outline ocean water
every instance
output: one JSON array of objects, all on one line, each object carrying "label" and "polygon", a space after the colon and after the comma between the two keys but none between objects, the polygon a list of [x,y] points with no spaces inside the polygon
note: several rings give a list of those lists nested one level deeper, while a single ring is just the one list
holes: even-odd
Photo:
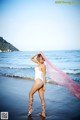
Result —
[{"label": "ocean water", "polygon": [[[27,79],[34,79],[34,68],[36,65],[36,63],[32,62],[30,59],[30,57],[34,54],[36,54],[36,51],[31,51],[23,52],[20,51],[16,52],[1,52],[0,55],[0,75],[2,76],[13,77],[17,77]],[[43,51],[44,53],[50,61],[54,63],[55,65],[66,73],[75,81],[80,82],[80,50],[62,50],[58,51]]]}]

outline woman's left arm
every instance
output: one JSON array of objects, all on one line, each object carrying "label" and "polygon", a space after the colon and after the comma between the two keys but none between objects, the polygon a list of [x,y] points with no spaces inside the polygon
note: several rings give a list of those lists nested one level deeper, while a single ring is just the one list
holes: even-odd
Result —
[{"label": "woman's left arm", "polygon": [[46,85],[46,66],[44,64],[42,68],[43,74],[43,80],[44,84],[43,88],[44,92],[46,88],[45,83]]}]

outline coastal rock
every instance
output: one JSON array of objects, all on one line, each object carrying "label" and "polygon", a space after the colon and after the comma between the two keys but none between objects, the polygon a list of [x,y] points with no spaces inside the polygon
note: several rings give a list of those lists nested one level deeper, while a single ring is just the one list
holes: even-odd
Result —
[{"label": "coastal rock", "polygon": [[8,42],[1,37],[0,38],[0,52],[7,52],[16,51],[20,51],[18,49]]}]

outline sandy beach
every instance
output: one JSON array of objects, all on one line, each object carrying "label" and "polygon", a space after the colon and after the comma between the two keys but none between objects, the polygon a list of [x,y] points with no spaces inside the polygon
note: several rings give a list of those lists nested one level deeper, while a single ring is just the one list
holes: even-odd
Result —
[{"label": "sandy beach", "polygon": [[18,78],[14,78],[2,76],[0,76],[0,109],[1,112],[8,112],[9,114],[9,120],[42,120],[79,120],[80,118],[80,100],[75,97],[72,95],[70,95],[66,88],[65,88],[61,86],[51,84],[47,83],[46,86],[45,98],[46,104],[46,111],[47,117],[45,119],[40,117],[38,114],[41,110],[41,105],[40,100],[37,92],[34,96],[33,108],[34,110],[31,116],[29,117],[27,117],[28,107],[28,94],[31,87],[34,81],[27,80]]}]

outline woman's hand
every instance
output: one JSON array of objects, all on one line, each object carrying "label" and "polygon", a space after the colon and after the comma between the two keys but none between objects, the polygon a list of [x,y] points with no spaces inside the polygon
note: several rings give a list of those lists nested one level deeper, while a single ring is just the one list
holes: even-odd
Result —
[{"label": "woman's hand", "polygon": [[38,53],[39,54],[41,54],[40,50]]},{"label": "woman's hand", "polygon": [[46,88],[47,87],[43,86],[43,90],[45,93]]}]

